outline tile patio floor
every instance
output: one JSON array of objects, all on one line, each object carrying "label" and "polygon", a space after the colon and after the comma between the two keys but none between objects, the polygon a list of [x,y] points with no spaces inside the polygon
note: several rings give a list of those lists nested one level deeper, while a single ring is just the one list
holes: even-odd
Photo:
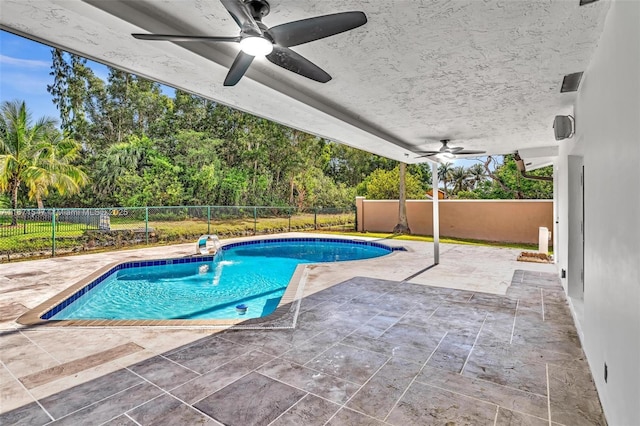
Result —
[{"label": "tile patio floor", "polygon": [[[409,247],[409,252],[377,260],[311,268],[296,328],[281,330],[93,330],[71,329],[31,330],[19,328],[5,316],[0,344],[2,402],[0,424],[43,424],[176,425],[203,424],[254,425],[429,425],[433,424],[506,425],[597,425],[606,423],[562,288],[549,265],[521,264],[512,260],[517,251],[484,247],[442,246],[442,265],[426,270],[430,244],[394,242]],[[20,305],[5,276],[41,271],[51,275],[47,261],[20,263],[20,271],[0,265],[0,313],[9,306],[31,307],[50,296],[51,288],[39,295],[22,296]],[[68,258],[70,263],[102,258]]]}]

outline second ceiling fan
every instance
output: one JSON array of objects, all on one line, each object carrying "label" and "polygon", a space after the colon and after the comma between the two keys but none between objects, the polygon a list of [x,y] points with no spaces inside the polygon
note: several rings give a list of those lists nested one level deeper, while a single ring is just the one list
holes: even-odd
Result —
[{"label": "second ceiling fan", "polygon": [[487,151],[475,150],[467,150],[462,147],[451,147],[447,144],[451,141],[448,139],[441,139],[440,141],[442,145],[439,150],[423,151],[415,152],[420,155],[416,158],[421,158],[435,156],[440,156],[446,159],[453,159],[457,155],[474,155],[483,154]]},{"label": "second ceiling fan", "polygon": [[319,82],[325,83],[331,80],[331,76],[315,64],[289,48],[351,30],[365,24],[367,20],[366,15],[359,11],[345,12],[320,16],[286,23],[269,28],[262,23],[262,18],[268,15],[270,7],[266,0],[220,0],[240,28],[240,35],[227,37],[199,35],[153,34],[133,33],[133,37],[143,40],[158,40],[178,42],[235,42],[240,43],[241,50],[236,57],[224,81],[224,86],[233,86],[242,78],[256,56],[264,56],[272,63],[300,75]]}]

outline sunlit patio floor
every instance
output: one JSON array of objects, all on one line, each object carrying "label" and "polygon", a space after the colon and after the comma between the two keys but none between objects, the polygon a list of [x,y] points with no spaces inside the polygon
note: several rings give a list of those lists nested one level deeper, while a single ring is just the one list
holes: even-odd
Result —
[{"label": "sunlit patio floor", "polygon": [[0,424],[49,424],[172,425],[207,424],[252,425],[420,425],[441,424],[498,425],[574,425],[605,424],[594,384],[554,265],[515,262],[519,250],[441,244],[441,263],[433,267],[432,243],[385,240],[388,244],[407,248],[382,258],[363,261],[308,266],[304,294],[295,328],[274,330],[186,328],[72,328],[22,327],[14,319],[96,269],[114,261],[187,255],[195,252],[194,244],[77,256],[0,265]]}]

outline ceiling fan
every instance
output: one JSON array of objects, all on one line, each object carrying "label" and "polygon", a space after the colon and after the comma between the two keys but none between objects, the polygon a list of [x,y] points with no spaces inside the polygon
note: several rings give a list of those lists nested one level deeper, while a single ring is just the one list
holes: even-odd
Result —
[{"label": "ceiling fan", "polygon": [[438,156],[445,159],[454,159],[458,155],[484,154],[487,151],[473,150],[467,150],[462,147],[451,147],[447,144],[451,141],[448,139],[441,139],[442,146],[439,150],[425,151],[420,151],[416,154],[420,154],[417,158],[429,157],[434,156]]},{"label": "ceiling fan", "polygon": [[159,40],[179,42],[238,42],[241,50],[236,57],[224,81],[224,86],[234,86],[243,76],[256,56],[264,56],[272,63],[300,75],[322,83],[328,82],[332,78],[329,74],[313,63],[289,48],[351,30],[365,24],[368,20],[363,12],[355,11],[324,15],[286,23],[269,28],[262,23],[262,18],[269,14],[270,6],[266,0],[220,0],[240,28],[240,35],[226,37],[197,35],[146,34],[134,33],[133,37],[143,40]]}]

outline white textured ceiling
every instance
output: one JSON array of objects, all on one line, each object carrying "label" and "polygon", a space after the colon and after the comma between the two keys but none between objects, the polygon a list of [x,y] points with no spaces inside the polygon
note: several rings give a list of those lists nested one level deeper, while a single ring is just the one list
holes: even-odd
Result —
[{"label": "white textured ceiling", "polygon": [[306,79],[263,60],[256,60],[237,86],[223,87],[222,82],[239,48],[234,44],[177,43],[142,41],[129,36],[134,32],[178,33],[202,35],[238,35],[239,29],[219,0],[0,0],[0,26],[4,29],[182,89],[335,141],[409,163],[420,161],[412,151],[439,148],[440,144],[426,139],[451,138],[453,146],[485,150],[490,154],[503,154],[525,149],[557,146],[551,126],[555,115],[570,113],[575,93],[559,93],[563,75],[585,70],[596,47],[609,4],[606,0],[579,7],[579,0],[433,0],[270,0],[271,12],[263,21],[269,27],[290,21],[331,13],[358,10],[365,12],[369,22],[355,30],[292,48],[328,72],[334,78],[325,85]]}]

